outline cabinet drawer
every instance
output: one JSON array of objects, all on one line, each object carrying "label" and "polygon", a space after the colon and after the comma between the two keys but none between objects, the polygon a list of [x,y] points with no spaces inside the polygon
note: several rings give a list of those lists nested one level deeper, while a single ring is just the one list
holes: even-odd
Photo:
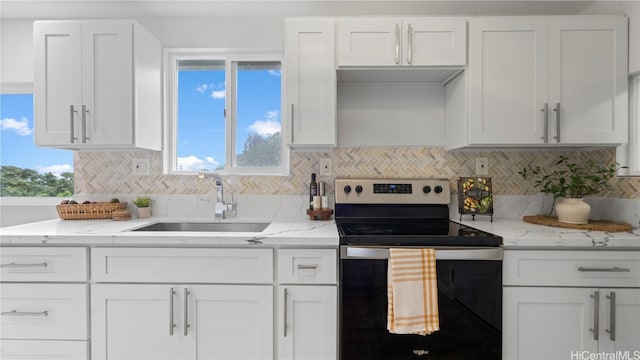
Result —
[{"label": "cabinet drawer", "polygon": [[336,284],[337,257],[335,249],[280,249],[278,252],[278,275],[279,283],[284,284],[309,284],[313,283],[320,284]]},{"label": "cabinet drawer", "polygon": [[87,301],[88,285],[82,284],[14,284],[2,283],[0,287],[2,291],[1,298],[1,307],[0,326],[2,339],[52,339],[87,340]]},{"label": "cabinet drawer", "polygon": [[23,360],[27,359],[38,360],[45,360],[49,359],[62,360],[83,360],[88,359],[88,341],[70,341],[48,340],[0,340],[0,358],[4,360]]},{"label": "cabinet drawer", "polygon": [[92,279],[96,282],[143,282],[172,283],[176,282],[187,283],[273,283],[273,253],[271,249],[199,249],[157,248],[153,249],[131,248],[97,248],[92,250]]},{"label": "cabinet drawer", "polygon": [[12,281],[28,282],[33,281],[41,282],[54,281],[72,281],[83,282],[87,280],[87,248],[53,248],[23,247],[2,247],[0,250],[0,260],[1,278],[3,282]]},{"label": "cabinet drawer", "polygon": [[636,251],[557,251],[553,250],[543,251],[509,251],[504,251],[503,275],[504,285],[570,286],[619,287],[640,287],[640,252]]}]

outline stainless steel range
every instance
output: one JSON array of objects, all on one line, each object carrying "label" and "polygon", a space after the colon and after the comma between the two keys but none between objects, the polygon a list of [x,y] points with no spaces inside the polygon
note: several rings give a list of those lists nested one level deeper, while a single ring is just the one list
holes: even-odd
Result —
[{"label": "stainless steel range", "polygon": [[[469,359],[501,359],[502,265],[502,238],[449,220],[450,187],[448,179],[337,179],[335,184],[336,198],[335,216],[340,238],[340,360]],[[389,250],[394,247],[434,248],[436,252],[436,264],[440,321],[440,331],[427,336],[390,334],[387,330],[387,266]]]}]

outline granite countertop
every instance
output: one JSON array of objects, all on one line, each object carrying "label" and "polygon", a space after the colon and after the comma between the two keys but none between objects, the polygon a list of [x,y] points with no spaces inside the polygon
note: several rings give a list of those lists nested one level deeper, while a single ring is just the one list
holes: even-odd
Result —
[{"label": "granite countertop", "polygon": [[257,245],[276,246],[338,246],[339,238],[334,221],[313,221],[302,218],[276,220],[254,219],[243,219],[224,220],[224,222],[271,222],[263,232],[213,232],[129,231],[157,222],[211,222],[211,221],[180,218],[152,218],[150,219],[135,219],[127,221],[99,220],[64,220],[56,219],[0,228],[0,244],[5,245],[78,245],[101,246],[107,245],[120,246],[253,246]]},{"label": "granite countertop", "polygon": [[[183,218],[169,218],[155,217],[150,219],[135,219],[127,221],[99,220],[49,220],[8,227],[0,228],[0,245],[53,245],[124,246],[253,246],[257,245],[270,246],[324,246],[335,247],[339,245],[339,237],[334,220],[324,221],[313,221],[303,218],[280,219],[276,220],[240,218],[224,222],[271,222],[263,232],[166,232],[130,231],[156,222],[189,222],[208,221]],[[608,232],[577,230],[530,224],[518,219],[494,218],[493,224],[487,217],[476,217],[475,222],[465,218],[461,223],[502,237],[505,250],[531,249],[582,250],[640,250],[640,229],[635,228],[633,232]]]},{"label": "granite countertop", "polygon": [[635,250],[640,251],[640,229],[636,228],[631,232],[612,232],[592,231],[545,226],[527,223],[519,219],[506,219],[494,218],[493,223],[486,217],[476,217],[475,221],[463,218],[463,221],[454,220],[468,226],[494,234],[502,236],[505,250],[534,249],[579,250]]}]

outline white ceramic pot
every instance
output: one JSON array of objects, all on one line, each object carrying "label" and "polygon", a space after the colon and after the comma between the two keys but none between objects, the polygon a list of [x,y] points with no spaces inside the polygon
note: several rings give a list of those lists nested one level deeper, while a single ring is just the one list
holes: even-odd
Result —
[{"label": "white ceramic pot", "polygon": [[591,209],[590,205],[584,202],[582,198],[558,198],[556,204],[556,213],[558,217],[558,221],[573,224],[587,224],[589,220]]},{"label": "white ceramic pot", "polygon": [[151,208],[149,207],[146,207],[142,208],[137,208],[138,219],[139,218],[149,218],[151,215]]}]

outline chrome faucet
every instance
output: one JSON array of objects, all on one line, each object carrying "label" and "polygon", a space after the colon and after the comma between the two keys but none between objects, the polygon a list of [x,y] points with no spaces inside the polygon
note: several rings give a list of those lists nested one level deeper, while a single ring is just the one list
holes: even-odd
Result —
[{"label": "chrome faucet", "polygon": [[199,179],[213,178],[216,182],[216,191],[215,214],[215,220],[221,220],[226,218],[229,216],[236,216],[236,208],[237,204],[233,200],[233,194],[232,197],[232,203],[224,203],[224,191],[223,180],[221,175],[215,172],[200,171],[198,174]]}]

